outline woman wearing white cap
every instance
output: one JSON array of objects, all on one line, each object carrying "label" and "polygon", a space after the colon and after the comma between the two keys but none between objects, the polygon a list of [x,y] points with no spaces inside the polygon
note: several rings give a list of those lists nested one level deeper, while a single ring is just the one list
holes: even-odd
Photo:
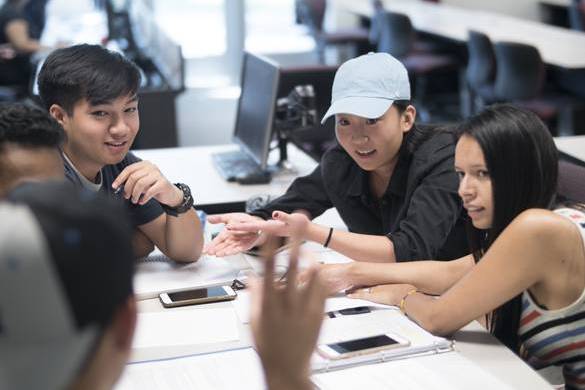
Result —
[{"label": "woman wearing white cap", "polygon": [[[325,153],[319,165],[310,175],[296,179],[284,195],[250,214],[234,213],[209,217],[210,223],[226,223],[228,227],[205,248],[208,254],[223,256],[246,250],[263,242],[264,238],[258,231],[289,237],[293,224],[307,225],[305,239],[320,243],[356,260],[382,262],[404,261],[433,258],[445,260],[458,258],[466,254],[467,246],[461,214],[461,202],[457,194],[458,179],[453,169],[454,137],[449,131],[441,131],[436,128],[415,126],[416,108],[410,104],[410,86],[406,68],[397,60],[387,53],[371,53],[348,61],[341,65],[335,76],[332,93],[332,103],[321,123],[335,115],[338,145]],[[334,206],[350,231],[338,231],[309,221]]]}]

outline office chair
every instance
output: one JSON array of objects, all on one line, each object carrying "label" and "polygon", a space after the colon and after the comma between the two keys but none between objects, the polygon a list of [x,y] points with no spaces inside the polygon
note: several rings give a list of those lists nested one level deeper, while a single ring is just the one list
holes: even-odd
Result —
[{"label": "office chair", "polygon": [[[373,25],[376,30],[371,32],[372,38],[376,40],[377,44],[377,50],[380,52],[386,52],[401,60],[408,71],[409,75],[415,79],[414,97],[423,106],[427,89],[428,77],[443,72],[453,71],[457,70],[459,64],[456,58],[448,55],[426,52],[414,50],[414,45],[416,41],[416,33],[413,27],[410,19],[407,15],[381,10],[374,15]],[[428,111],[423,109],[420,113],[423,120],[428,121],[430,115]]]},{"label": "office chair", "polygon": [[567,200],[581,203],[585,203],[585,166],[581,166],[561,159],[559,162],[559,171],[557,193],[561,200]]},{"label": "office chair", "polygon": [[585,31],[585,1],[581,0],[572,0],[568,7],[569,23],[571,29],[579,31]]},{"label": "office chair", "polygon": [[360,47],[365,47],[369,49],[368,30],[364,28],[359,28],[341,29],[331,32],[327,32],[323,30],[323,24],[325,16],[327,0],[295,0],[295,9],[296,19],[298,23],[306,25],[315,41],[318,56],[320,63],[325,63],[325,48],[330,45],[346,45],[351,44]]},{"label": "office chair", "polygon": [[[469,31],[467,43],[468,55],[468,63],[465,73],[466,89],[468,93],[467,108],[465,112],[467,115],[478,112],[482,105],[482,97],[492,92],[495,79],[496,69],[496,59],[492,43],[488,36],[480,32],[474,31]],[[488,99],[493,96],[488,96]]]},{"label": "office chair", "polygon": [[560,127],[573,131],[573,113],[581,103],[575,98],[559,92],[545,90],[546,69],[543,61],[537,49],[533,46],[514,42],[497,42],[494,46],[496,61],[496,77],[493,86],[488,84],[478,88],[478,94],[484,103],[489,104],[500,102],[510,102],[535,113],[547,124],[553,135],[557,135]]}]

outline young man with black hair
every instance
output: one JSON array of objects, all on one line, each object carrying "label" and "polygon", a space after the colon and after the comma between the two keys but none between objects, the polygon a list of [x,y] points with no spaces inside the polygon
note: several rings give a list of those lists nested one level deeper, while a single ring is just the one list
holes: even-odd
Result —
[{"label": "young man with black hair", "polygon": [[59,148],[64,140],[64,132],[60,125],[43,110],[22,104],[0,104],[0,198],[4,197],[9,190],[24,181],[33,180],[64,179],[63,163],[59,152]]},{"label": "young man with black hair", "polygon": [[118,379],[129,357],[137,316],[132,284],[134,262],[130,241],[131,231],[129,220],[119,215],[124,214],[123,206],[102,194],[77,190],[68,182],[25,183],[12,191],[8,198],[14,203],[0,202],[0,389],[111,389]]},{"label": "young man with black hair", "polygon": [[100,46],[83,44],[57,50],[48,56],[39,74],[38,80],[40,96],[49,112],[63,128],[67,137],[62,149],[67,179],[79,186],[95,191],[102,191],[125,200],[130,212],[134,228],[142,233],[166,255],[174,260],[187,262],[198,260],[203,244],[202,226],[193,207],[193,199],[189,187],[181,183],[171,184],[153,163],[139,159],[129,151],[139,129],[138,100],[138,90],[140,83],[140,73],[135,64],[118,53],[110,51]]}]

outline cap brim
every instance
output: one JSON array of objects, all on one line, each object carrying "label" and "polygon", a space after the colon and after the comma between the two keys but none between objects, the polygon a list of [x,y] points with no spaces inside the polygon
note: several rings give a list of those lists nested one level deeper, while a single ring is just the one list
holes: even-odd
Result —
[{"label": "cap brim", "polygon": [[394,101],[389,99],[369,97],[348,97],[339,99],[332,103],[322,119],[321,124],[324,124],[327,119],[332,116],[338,114],[349,114],[359,116],[365,118],[380,118],[390,107]]},{"label": "cap brim", "polygon": [[7,370],[0,377],[0,388],[4,389],[15,388],[29,389],[36,388],[66,388],[79,372],[80,368],[87,358],[97,334],[97,329],[90,328],[79,334],[58,338],[49,342],[30,343],[8,342],[0,342],[0,359]]}]

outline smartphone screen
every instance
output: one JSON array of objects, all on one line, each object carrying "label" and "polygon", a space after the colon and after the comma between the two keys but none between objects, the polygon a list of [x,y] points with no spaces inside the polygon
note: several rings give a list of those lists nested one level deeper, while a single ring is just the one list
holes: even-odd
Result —
[{"label": "smartphone screen", "polygon": [[228,295],[223,287],[219,286],[215,286],[217,287],[212,287],[190,290],[168,293],[169,298],[173,302],[205,298],[225,296]]},{"label": "smartphone screen", "polygon": [[376,336],[342,342],[331,344],[327,344],[331,349],[341,354],[349,353],[369,349],[382,347],[397,344],[399,342],[386,335],[378,335]]}]

